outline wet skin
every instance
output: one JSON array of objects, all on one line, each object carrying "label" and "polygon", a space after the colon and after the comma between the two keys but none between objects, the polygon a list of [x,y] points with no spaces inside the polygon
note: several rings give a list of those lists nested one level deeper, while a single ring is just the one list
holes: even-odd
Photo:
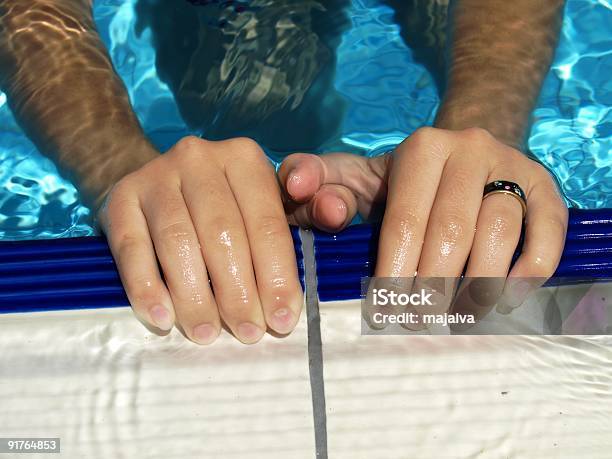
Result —
[{"label": "wet skin", "polygon": [[[482,202],[482,189],[489,180],[516,181],[528,195],[526,247],[509,277],[550,277],[558,262],[567,223],[567,211],[548,172],[519,152],[531,110],[554,49],[562,2],[520,0],[515,2],[464,0],[453,10],[447,85],[435,128],[422,128],[403,142],[392,156],[368,159],[341,153],[323,156],[295,155],[287,158],[280,172],[280,185],[260,146],[243,137],[216,142],[194,138],[184,139],[161,156],[145,138],[93,24],[89,0],[36,0],[28,3],[0,0],[0,82],[18,119],[33,141],[71,177],[97,212],[101,226],[107,236],[133,309],[141,320],[161,333],[176,325],[195,343],[212,343],[224,325],[244,343],[256,343],[267,329],[283,334],[292,330],[299,317],[302,300],[287,221],[334,231],[344,227],[357,211],[368,217],[385,209],[376,274],[385,276],[458,276],[469,257],[468,273],[475,276],[506,276],[521,224],[521,206],[511,197],[494,195]],[[506,294],[511,307],[521,301]]]},{"label": "wet skin", "polygon": [[[243,343],[254,343],[262,337],[268,327],[280,334],[290,333],[298,320],[303,302],[293,246],[282,204],[275,172],[258,145],[250,139],[242,138],[213,142],[190,136],[182,140],[169,151],[124,178],[113,188],[99,213],[101,225],[107,235],[131,304],[140,318],[162,330],[169,330],[175,322],[196,343],[207,344],[215,340],[223,322]],[[159,260],[165,279],[165,285],[157,268],[156,255]]]},{"label": "wet skin", "polygon": [[[567,210],[552,178],[546,169],[517,150],[500,142],[484,129],[476,128],[454,131],[436,128],[421,128],[399,145],[393,154],[370,158],[340,153],[318,156],[303,154],[290,155],[284,162],[279,172],[281,182],[295,204],[288,207],[290,221],[302,225],[314,225],[329,231],[335,231],[346,226],[358,211],[365,219],[384,210],[375,277],[459,277],[464,271],[467,278],[491,277],[490,288],[499,290],[497,296],[502,294],[503,286],[497,286],[499,280],[509,276],[501,303],[508,309],[518,307],[531,292],[513,287],[516,281],[525,278],[547,279],[554,273],[563,248],[567,223]],[[514,197],[500,194],[481,199],[485,184],[501,179],[521,184],[527,196],[526,232],[523,252],[510,272],[510,264],[521,233],[522,207]],[[450,303],[438,303],[441,312],[451,307]],[[538,287],[533,283],[530,290]]]},{"label": "wet skin", "polygon": [[[325,142],[337,135],[345,115],[346,101],[334,88],[336,68],[333,51],[340,45],[344,32],[352,26],[348,13],[350,0],[253,0],[236,12],[229,2],[189,2],[185,0],[153,2],[149,0],[139,0],[136,5],[136,32],[149,28],[156,53],[157,73],[173,92],[182,116],[190,126],[210,139],[221,139],[238,136],[248,136],[275,152],[318,151]],[[382,0],[382,4],[392,7],[404,39],[422,62],[428,66],[439,85],[443,84],[443,53],[444,27],[448,0]]]}]

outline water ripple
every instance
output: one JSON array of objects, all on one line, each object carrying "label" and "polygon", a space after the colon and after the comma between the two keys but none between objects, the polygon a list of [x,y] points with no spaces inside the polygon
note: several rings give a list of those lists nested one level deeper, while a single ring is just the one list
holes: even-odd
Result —
[{"label": "water ripple", "polygon": [[[612,207],[612,79],[612,37],[609,33],[612,16],[611,3],[605,0],[568,0],[560,44],[553,65],[547,77],[533,117],[529,146],[532,152],[556,174],[569,201],[584,208]],[[342,97],[347,105],[340,130],[322,143],[321,150],[342,148],[362,154],[374,154],[388,149],[423,124],[431,124],[440,100],[430,74],[417,62],[401,38],[392,10],[377,0],[353,0],[348,13],[353,25],[343,33],[337,52],[337,70],[333,86],[327,90]],[[39,154],[17,125],[6,102],[6,96],[0,92],[0,239],[14,239],[84,235],[93,233],[90,213],[80,202],[74,186],[59,176],[54,165]],[[150,29],[137,34],[135,28],[134,0],[100,0],[95,3],[96,22],[116,67],[127,87],[136,112],[148,135],[161,150],[165,150],[183,135],[194,132],[183,121],[170,90],[157,74]]]}]

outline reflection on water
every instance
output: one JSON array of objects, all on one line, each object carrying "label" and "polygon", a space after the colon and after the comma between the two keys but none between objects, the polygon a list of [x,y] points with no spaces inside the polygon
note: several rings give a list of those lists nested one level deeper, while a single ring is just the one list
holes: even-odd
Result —
[{"label": "reflection on water", "polygon": [[[136,6],[138,32],[147,27],[151,29],[158,73],[174,94],[181,112],[188,125],[203,132],[206,137],[215,139],[247,134],[270,148],[279,151],[300,149],[311,150],[318,147],[339,129],[345,105],[343,100],[335,91],[331,91],[335,69],[333,56],[342,33],[350,24],[345,12],[348,0],[319,1],[269,0],[255,0],[247,2],[208,2],[198,7],[184,2],[139,0]],[[304,128],[295,129],[296,124]]]},{"label": "reflection on water", "polygon": [[[196,0],[97,0],[94,4],[97,26],[118,71],[125,83],[136,112],[150,138],[163,151],[185,134],[204,132],[207,136],[249,135],[257,138],[275,158],[292,149],[327,151],[340,148],[363,154],[386,150],[421,125],[431,123],[439,100],[436,82],[429,70],[440,66],[437,50],[443,42],[444,1],[354,0],[259,0],[227,2]],[[612,84],[608,77],[612,59],[607,26],[612,19],[612,7],[598,0],[569,0],[559,50],[536,109],[529,145],[533,152],[556,172],[568,197],[582,207],[612,207],[612,113],[609,109]],[[88,211],[81,205],[73,185],[59,177],[52,163],[40,156],[18,128],[0,92],[0,237],[7,239],[91,234]]]}]

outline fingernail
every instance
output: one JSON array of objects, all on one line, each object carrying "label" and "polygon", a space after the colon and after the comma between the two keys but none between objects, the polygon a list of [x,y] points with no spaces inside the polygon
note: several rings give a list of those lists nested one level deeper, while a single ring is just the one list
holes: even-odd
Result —
[{"label": "fingernail", "polygon": [[294,167],[288,174],[288,183],[293,183],[300,184],[302,180],[301,176],[298,174],[296,174],[296,170]]},{"label": "fingernail", "polygon": [[519,281],[517,282],[509,283],[504,290],[504,291],[497,304],[496,309],[498,313],[508,315],[515,309],[522,305],[533,289],[526,281]]},{"label": "fingernail", "polygon": [[206,324],[201,324],[195,327],[192,332],[193,339],[199,344],[204,344],[202,345],[211,344],[218,337],[218,333],[215,327],[210,324],[204,323]]},{"label": "fingernail", "polygon": [[499,301],[496,307],[496,311],[501,314],[505,315],[509,315],[516,308],[513,308],[509,306],[504,302],[503,301],[503,296]]},{"label": "fingernail", "polygon": [[240,340],[247,344],[256,343],[263,335],[263,330],[252,323],[248,322],[244,322],[237,327],[237,333]]},{"label": "fingernail", "polygon": [[344,200],[343,200],[339,198],[338,200],[337,207],[338,216],[340,217],[339,220],[341,220],[341,225],[345,223],[347,219],[348,215],[348,209],[347,205]]},{"label": "fingernail", "polygon": [[173,326],[173,322],[170,314],[166,308],[160,305],[156,305],[151,307],[149,311],[150,316],[153,323],[156,326],[160,329],[166,331],[170,330]]},{"label": "fingernail", "polygon": [[272,323],[270,324],[275,331],[282,334],[289,333],[294,327],[294,316],[292,312],[289,308],[285,307],[281,307],[275,311],[272,315],[271,320]]},{"label": "fingernail", "polygon": [[294,169],[289,172],[286,187],[287,185],[287,190],[292,197],[295,191],[296,191],[293,187],[298,186],[301,184],[302,180],[301,176],[295,173],[295,169]]}]

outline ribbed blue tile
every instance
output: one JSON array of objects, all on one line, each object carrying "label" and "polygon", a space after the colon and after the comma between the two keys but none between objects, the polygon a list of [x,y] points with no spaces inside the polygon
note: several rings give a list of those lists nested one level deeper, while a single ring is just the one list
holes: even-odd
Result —
[{"label": "ribbed blue tile", "polygon": [[[0,242],[0,312],[20,312],[55,309],[93,308],[123,306],[129,304],[105,239],[101,237],[87,237],[13,242]],[[359,298],[361,278],[373,274],[379,232],[378,228],[370,225],[355,225],[336,235],[314,231],[314,240],[319,296],[322,301],[353,299]],[[594,211],[571,209],[567,239],[561,262],[550,284],[555,284],[612,279],[612,209],[603,209]],[[293,239],[301,284],[304,289],[304,258],[298,229],[292,226],[291,233]]]},{"label": "ribbed blue tile", "polygon": [[[361,298],[361,277],[372,276],[374,269],[380,228],[369,225],[356,225],[336,234],[330,234],[314,230],[314,241],[319,297],[321,301],[347,300]],[[547,284],[554,285],[583,282],[594,282],[612,279],[612,209],[585,210],[579,209],[570,209],[569,223],[566,243],[560,263],[553,277]],[[520,252],[520,246],[515,256],[515,260]]]},{"label": "ribbed blue tile", "polygon": [[304,261],[304,257],[302,247],[302,242],[299,233],[299,228],[295,226],[291,226],[290,229],[294,247],[295,252],[299,278],[301,286],[303,291],[305,290],[305,284]]},{"label": "ribbed blue tile", "polygon": [[321,301],[330,301],[360,298],[361,289],[361,277],[372,276],[376,258],[378,235],[378,228],[371,225],[362,224],[352,226],[337,234],[330,234],[314,230],[314,243],[317,277],[318,293]]},{"label": "ribbed blue tile", "polygon": [[[0,242],[0,313],[71,309],[121,307],[129,304],[114,261],[106,241],[104,237],[83,237],[41,240]],[[304,268],[302,248],[298,228],[292,226],[291,233],[295,249],[301,286],[304,290]]]}]

